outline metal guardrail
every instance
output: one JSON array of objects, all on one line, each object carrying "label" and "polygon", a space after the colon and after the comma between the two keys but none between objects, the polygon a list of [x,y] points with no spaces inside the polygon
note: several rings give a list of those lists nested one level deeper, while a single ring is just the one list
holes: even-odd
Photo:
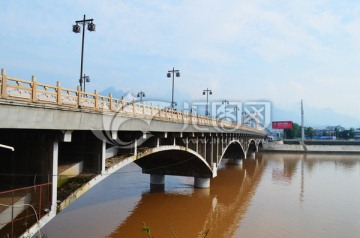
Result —
[{"label": "metal guardrail", "polygon": [[46,183],[44,184],[16,189],[0,192],[0,237],[18,237],[45,215],[47,214],[48,210],[51,206],[51,195],[52,183]]},{"label": "metal guardrail", "polygon": [[99,95],[96,89],[94,93],[82,92],[78,85],[77,90],[62,88],[59,80],[56,86],[49,85],[37,82],[35,76],[32,76],[32,80],[28,81],[7,76],[5,69],[2,68],[0,78],[0,98],[11,100],[54,105],[63,107],[82,108],[102,112],[111,112],[122,113],[130,116],[148,118],[154,118],[160,120],[208,126],[214,126],[228,128],[241,129],[246,131],[250,131],[266,135],[263,131],[259,130],[243,125],[227,121],[199,115],[195,115],[188,113],[153,106],[142,103],[136,103],[135,100],[131,101],[126,101],[123,99],[113,98],[111,93],[107,96]]}]

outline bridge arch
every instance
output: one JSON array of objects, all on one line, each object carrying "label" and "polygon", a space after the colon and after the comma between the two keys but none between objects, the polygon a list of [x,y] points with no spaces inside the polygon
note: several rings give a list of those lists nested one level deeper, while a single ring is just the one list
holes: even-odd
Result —
[{"label": "bridge arch", "polygon": [[139,151],[136,159],[134,162],[142,168],[142,172],[153,175],[173,175],[194,177],[209,178],[214,177],[214,172],[211,167],[208,163],[201,155],[196,152],[192,150],[182,146],[172,145],[166,145],[153,148],[149,148],[143,151]]},{"label": "bridge arch", "polygon": [[259,139],[257,145],[258,143],[258,151],[261,151],[263,148],[263,140]]},{"label": "bridge arch", "polygon": [[258,143],[253,139],[251,139],[248,144],[248,148],[247,151],[250,152],[258,152]]},{"label": "bridge arch", "polygon": [[223,154],[222,154],[220,159],[219,162],[220,163],[223,158],[227,158],[237,160],[242,159],[246,159],[246,154],[243,145],[237,140],[232,140],[226,147],[224,150]]}]

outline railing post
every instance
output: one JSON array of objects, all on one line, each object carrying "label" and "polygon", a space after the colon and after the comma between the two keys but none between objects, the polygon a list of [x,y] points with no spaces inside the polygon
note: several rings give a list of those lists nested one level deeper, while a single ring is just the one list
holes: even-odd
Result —
[{"label": "railing post", "polygon": [[110,99],[109,106],[111,112],[112,110],[112,100],[113,102],[112,97],[112,93],[109,93],[109,101]]},{"label": "railing post", "polygon": [[123,95],[121,101],[122,107],[122,111],[123,111],[125,107],[125,102],[124,97]]},{"label": "railing post", "polygon": [[37,100],[37,87],[36,78],[33,74],[32,76],[32,81],[31,85],[32,89],[32,102],[36,102]]},{"label": "railing post", "polygon": [[134,98],[132,103],[133,109],[134,116],[136,113],[136,107],[135,100]]},{"label": "railing post", "polygon": [[79,109],[81,106],[81,100],[82,92],[80,86],[77,86],[77,90],[78,98],[77,105]]},{"label": "railing post", "polygon": [[95,110],[98,110],[99,109],[98,94],[97,90],[94,91],[95,97]]},{"label": "railing post", "polygon": [[60,81],[57,81],[57,105],[61,105],[61,86]]},{"label": "railing post", "polygon": [[142,106],[142,112],[144,118],[145,115],[145,105],[143,101]]},{"label": "railing post", "polygon": [[152,103],[150,104],[151,108],[151,118],[154,114],[153,113],[154,109]]},{"label": "railing post", "polygon": [[2,80],[1,87],[1,96],[2,98],[6,98],[7,96],[6,85],[7,87],[7,82],[6,69],[1,69]]}]

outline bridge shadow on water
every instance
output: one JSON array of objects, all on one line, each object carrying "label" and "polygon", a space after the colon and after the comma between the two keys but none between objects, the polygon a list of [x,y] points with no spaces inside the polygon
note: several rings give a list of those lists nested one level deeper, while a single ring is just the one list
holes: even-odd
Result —
[{"label": "bridge shadow on water", "polygon": [[218,176],[211,181],[211,187],[207,189],[196,189],[184,192],[178,190],[174,191],[165,191],[161,187],[157,189],[152,188],[148,191],[143,193],[141,199],[128,217],[110,234],[106,237],[146,237],[146,234],[141,234],[141,229],[144,223],[151,228],[151,235],[155,237],[197,237],[231,237],[234,233],[243,216],[246,212],[253,195],[261,179],[266,163],[259,154],[256,159],[246,159],[239,165],[232,165],[225,160],[221,163],[221,167],[218,172]]}]

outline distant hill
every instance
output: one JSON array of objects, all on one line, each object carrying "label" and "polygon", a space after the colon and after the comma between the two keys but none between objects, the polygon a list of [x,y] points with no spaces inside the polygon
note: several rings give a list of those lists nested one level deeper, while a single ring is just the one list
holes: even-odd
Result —
[{"label": "distant hill", "polygon": [[101,95],[104,95],[105,96],[110,94],[111,92],[112,96],[112,97],[121,99],[122,96],[125,96],[129,93],[122,90],[117,90],[113,87],[109,87],[104,90],[98,93]]}]

